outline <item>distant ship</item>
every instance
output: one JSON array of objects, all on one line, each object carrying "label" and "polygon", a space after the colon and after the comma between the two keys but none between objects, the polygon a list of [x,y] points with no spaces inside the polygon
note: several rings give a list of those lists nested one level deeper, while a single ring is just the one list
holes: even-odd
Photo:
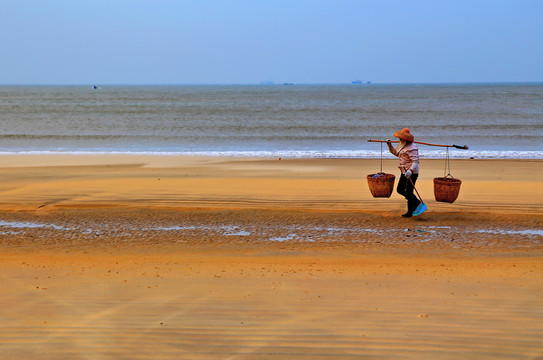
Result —
[{"label": "distant ship", "polygon": [[283,85],[291,86],[295,84],[293,83],[284,83]]},{"label": "distant ship", "polygon": [[[353,83],[351,84],[360,84],[364,83],[360,80],[356,80],[351,82]],[[369,85],[371,84],[371,81],[367,81],[366,84]]]}]

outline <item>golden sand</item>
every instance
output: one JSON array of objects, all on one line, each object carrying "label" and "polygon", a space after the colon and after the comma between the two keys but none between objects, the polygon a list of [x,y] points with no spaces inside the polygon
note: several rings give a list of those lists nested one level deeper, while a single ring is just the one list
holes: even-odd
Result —
[{"label": "golden sand", "polygon": [[[533,359],[543,356],[543,237],[537,233],[543,229],[543,162],[538,160],[452,160],[453,175],[463,180],[459,198],[453,205],[433,201],[432,177],[443,176],[443,161],[424,160],[417,187],[430,209],[419,218],[402,219],[406,201],[395,193],[389,200],[372,198],[364,176],[379,171],[379,161],[334,159],[238,159],[144,156],[121,156],[13,155],[0,157],[2,175],[0,209],[0,358],[35,359],[336,359],[359,358],[422,359]],[[386,160],[384,171],[397,174],[395,160]],[[53,224],[57,227],[16,228],[17,224]]]}]

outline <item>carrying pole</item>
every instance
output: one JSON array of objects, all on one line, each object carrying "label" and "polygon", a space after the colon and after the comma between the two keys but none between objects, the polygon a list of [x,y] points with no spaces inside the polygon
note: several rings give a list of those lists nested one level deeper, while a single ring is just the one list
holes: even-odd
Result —
[{"label": "carrying pole", "polygon": [[[466,150],[470,148],[466,145],[461,146],[459,145],[451,145],[435,144],[423,142],[415,141],[413,141],[414,143],[424,145],[442,147],[448,147],[446,148],[452,147],[465,150]],[[368,142],[374,142],[385,143],[388,141],[384,140],[368,140]],[[400,141],[396,140],[392,140],[389,142],[393,143],[397,143]]]}]

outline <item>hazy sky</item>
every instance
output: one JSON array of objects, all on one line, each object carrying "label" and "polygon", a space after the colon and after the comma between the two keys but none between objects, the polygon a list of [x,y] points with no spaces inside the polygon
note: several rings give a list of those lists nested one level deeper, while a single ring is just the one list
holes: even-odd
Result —
[{"label": "hazy sky", "polygon": [[208,0],[64,0],[0,0],[0,84],[243,84],[264,81],[304,83],[343,83],[360,80],[378,83],[413,82],[480,82],[543,81],[543,0],[397,0],[320,1],[316,0]]}]

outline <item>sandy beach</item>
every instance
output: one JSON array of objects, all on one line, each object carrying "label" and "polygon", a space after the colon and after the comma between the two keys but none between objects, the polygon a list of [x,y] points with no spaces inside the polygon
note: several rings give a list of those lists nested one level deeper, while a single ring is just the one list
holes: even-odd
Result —
[{"label": "sandy beach", "polygon": [[[402,219],[406,201],[395,193],[388,199],[372,198],[365,177],[380,170],[379,160],[349,159],[264,159],[162,156],[96,155],[0,155],[1,180],[0,191],[0,359],[330,359],[371,358],[400,359],[543,359],[543,160],[451,160],[452,174],[463,181],[459,198],[453,205],[434,201],[432,178],[445,175],[443,160],[422,160],[421,176],[416,186],[430,209],[418,218]],[[385,160],[383,171],[397,175],[396,160]]]}]

